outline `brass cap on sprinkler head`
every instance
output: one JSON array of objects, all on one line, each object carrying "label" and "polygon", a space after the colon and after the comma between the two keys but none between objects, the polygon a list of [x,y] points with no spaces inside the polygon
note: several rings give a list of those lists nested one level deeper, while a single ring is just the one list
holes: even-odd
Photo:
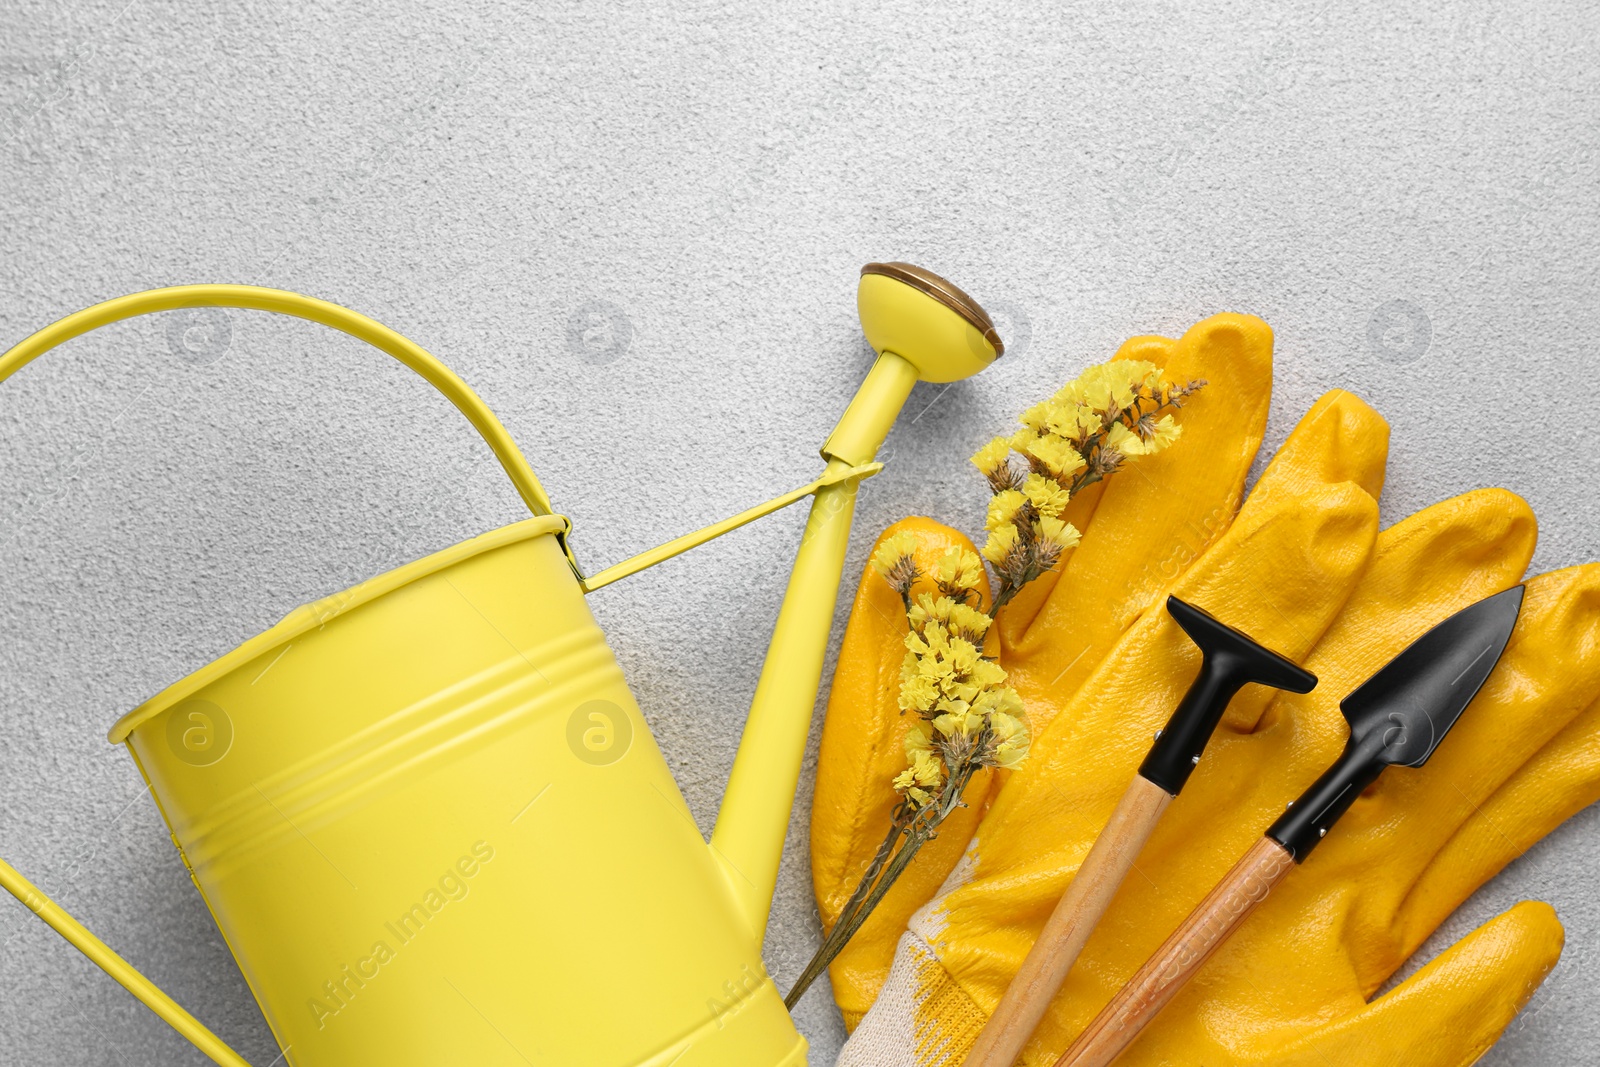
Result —
[{"label": "brass cap on sprinkler head", "polygon": [[991,319],[978,302],[954,284],[929,270],[904,262],[867,263],[862,269],[858,293],[858,311],[863,331],[875,352],[893,352],[916,366],[920,380],[941,383],[962,380],[984,369],[1003,353],[1005,347]]}]

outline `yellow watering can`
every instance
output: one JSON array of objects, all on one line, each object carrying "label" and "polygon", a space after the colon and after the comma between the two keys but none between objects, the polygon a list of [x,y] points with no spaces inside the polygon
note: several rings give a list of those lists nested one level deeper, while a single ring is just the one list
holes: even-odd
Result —
[{"label": "yellow watering can", "polygon": [[[955,286],[908,263],[864,267],[857,298],[862,325],[879,357],[822,450],[826,468],[813,484],[586,578],[567,545],[568,526],[497,419],[458,377],[421,348],[356,312],[286,291],[211,284],[154,290],[95,305],[36,333],[0,358],[0,381],[55,345],[107,323],[154,311],[213,306],[281,312],[321,323],[367,341],[415,370],[460,409],[491,447],[533,515],[291,612],[280,623],[131,711],[109,733],[133,753],[175,843],[289,1062],[297,1067],[528,1067],[773,1067],[803,1064],[806,1049],[762,963],[761,946],[836,599],[857,488],[916,380],[951,382],[981,371],[1003,350],[987,314]],[[584,600],[585,594],[810,494],[812,508],[709,848],[699,831]],[[248,1067],[238,1055],[3,861],[0,884],[220,1065]]]}]

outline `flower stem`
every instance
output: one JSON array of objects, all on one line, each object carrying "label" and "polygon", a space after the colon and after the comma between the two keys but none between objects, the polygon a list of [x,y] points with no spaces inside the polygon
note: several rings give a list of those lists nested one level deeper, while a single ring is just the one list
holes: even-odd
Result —
[{"label": "flower stem", "polygon": [[898,813],[854,892],[842,909],[833,927],[785,998],[786,1007],[792,1009],[812,983],[842,950],[849,937],[860,926],[855,920],[894,850],[896,844],[907,831],[908,825]]},{"label": "flower stem", "polygon": [[861,881],[834,920],[834,929],[825,937],[789,994],[786,1006],[792,1007],[806,989],[845,946],[845,932],[861,906],[894,850],[894,845],[906,830],[907,822],[901,811],[896,811],[888,832],[861,877]]},{"label": "flower stem", "polygon": [[[785,1006],[792,1010],[816,979],[839,954],[913,860],[922,846],[937,836],[937,827],[962,803],[962,796],[979,766],[971,762],[948,780],[936,802],[915,811],[907,822],[899,811],[889,832],[834,926],[785,998]],[[895,843],[903,836],[905,842],[894,852]]]},{"label": "flower stem", "polygon": [[841,919],[785,998],[785,1005],[792,1010],[818,976],[822,973],[864,923],[926,841],[934,836],[930,827],[915,827],[905,831],[905,839],[882,875],[853,915],[847,920]]}]

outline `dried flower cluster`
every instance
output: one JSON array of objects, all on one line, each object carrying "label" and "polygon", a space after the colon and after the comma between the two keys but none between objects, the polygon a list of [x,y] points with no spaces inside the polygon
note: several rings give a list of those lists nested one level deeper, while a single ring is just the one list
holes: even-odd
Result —
[{"label": "dried flower cluster", "polygon": [[[992,618],[978,608],[984,566],[976,554],[961,548],[949,548],[924,577],[915,564],[916,537],[907,531],[886,539],[875,553],[871,564],[902,597],[909,624],[901,670],[900,709],[920,717],[906,737],[907,768],[894,779],[894,787],[913,810],[931,806],[950,780],[965,780],[978,767],[1015,767],[1026,756],[1029,739],[1019,695],[1007,685],[1005,668],[983,653]],[[930,579],[937,592],[913,590],[923,577]]]},{"label": "dried flower cluster", "polygon": [[986,518],[987,541],[981,552],[997,575],[996,609],[1009,601],[1026,583],[1051,570],[1079,539],[1079,531],[1060,516],[1078,491],[1111,475],[1127,463],[1160,452],[1178,440],[1182,431],[1171,412],[1207,383],[1203,380],[1170,383],[1153,363],[1124,360],[1091,367],[1051,397],[1020,415],[1021,429],[1008,438],[998,436],[971,458],[987,480],[992,494]]}]

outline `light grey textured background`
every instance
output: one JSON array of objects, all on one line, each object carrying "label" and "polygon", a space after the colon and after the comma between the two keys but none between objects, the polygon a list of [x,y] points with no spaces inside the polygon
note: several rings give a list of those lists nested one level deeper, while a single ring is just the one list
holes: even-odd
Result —
[{"label": "light grey textured background", "polygon": [[[1215,310],[1253,311],[1277,329],[1278,377],[1269,446],[1325,388],[1346,386],[1379,406],[1395,428],[1385,521],[1468,487],[1505,484],[1527,496],[1543,521],[1536,570],[1596,555],[1595,257],[1600,199],[1600,9],[1585,3],[1157,3],[940,7],[908,3],[385,3],[348,10],[288,3],[2,0],[0,26],[0,348],[92,301],[169,283],[234,280],[299,290],[358,308],[424,344],[478,388],[527,450],[595,567],[811,479],[817,448],[868,364],[852,307],[857,267],[868,259],[907,258],[945,272],[992,308],[1014,352],[989,374],[953,388],[919,386],[891,443],[891,469],[867,485],[849,572],[858,573],[869,534],[910,511],[977,526],[982,495],[962,460],[1021,407],[1137,332],[1176,333]],[[233,312],[225,355],[204,364],[206,333],[147,318],[79,340],[3,386],[0,402],[0,760],[2,852],[260,1066],[278,1053],[126,757],[102,737],[117,714],[306,601],[519,516],[517,500],[463,420],[407,372],[359,344],[305,324]],[[713,818],[802,517],[796,510],[592,598],[703,827]],[[13,903],[0,904],[0,1064],[200,1064],[203,1059]],[[1589,1065],[1600,1053],[1594,977],[1600,961],[1600,818],[1587,811],[1472,899],[1444,933],[1450,940],[1525,896],[1552,900],[1569,928],[1566,958],[1487,1064]],[[768,964],[785,985],[813,948],[802,792],[769,939]],[[817,1064],[831,1064],[843,1031],[823,989],[799,1013]]]}]

